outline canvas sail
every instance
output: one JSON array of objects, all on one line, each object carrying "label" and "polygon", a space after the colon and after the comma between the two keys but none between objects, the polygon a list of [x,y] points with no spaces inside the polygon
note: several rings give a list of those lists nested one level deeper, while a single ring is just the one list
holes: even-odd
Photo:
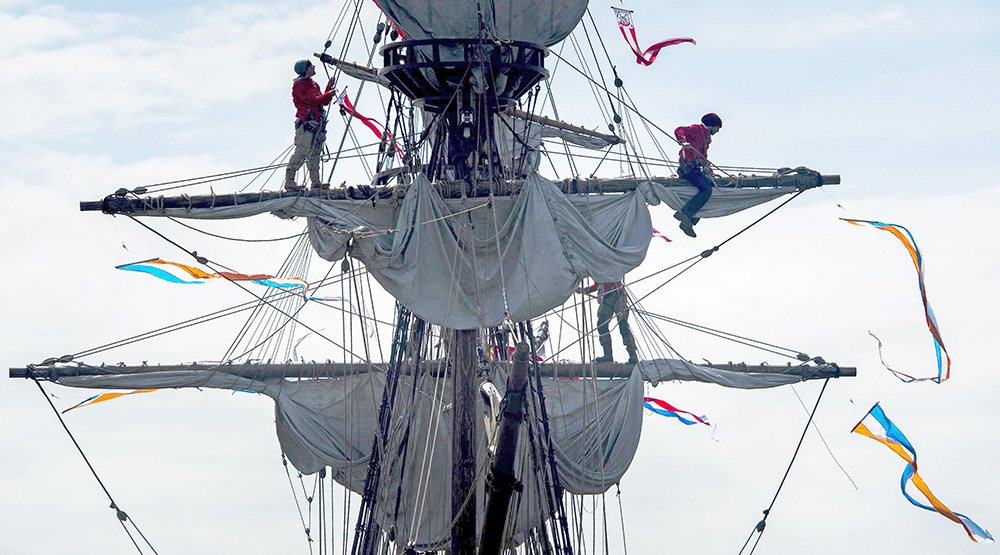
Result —
[{"label": "canvas sail", "polygon": [[[309,474],[328,466],[333,478],[351,491],[363,492],[373,439],[378,433],[377,416],[387,374],[380,372],[367,372],[339,378],[290,380],[280,379],[259,380],[218,371],[169,371],[119,375],[60,377],[56,381],[62,385],[87,388],[211,388],[260,393],[274,399],[277,435],[283,451],[299,471]],[[626,379],[603,380],[542,378],[555,461],[561,484],[570,494],[600,494],[620,480],[630,465],[639,442],[642,421],[643,382],[656,383],[672,380],[695,380],[744,389],[780,386],[803,380],[802,376],[783,374],[757,375],[700,367],[681,360],[661,359],[640,362]],[[401,376],[386,459],[382,461],[385,478],[378,492],[380,512],[376,520],[383,529],[394,528],[399,533],[414,529],[413,541],[429,546],[446,532],[452,517],[450,510],[451,455],[451,379],[425,374],[417,378],[416,389],[410,376]],[[524,485],[515,531],[519,535],[541,524],[548,516],[529,454],[523,451],[531,444],[522,436],[519,474]],[[477,438],[479,466],[487,456],[481,428]],[[492,379],[502,393],[506,382],[502,367],[497,368]],[[529,400],[528,419],[537,420],[537,409]],[[405,460],[400,456],[403,438],[411,449]]]},{"label": "canvas sail", "polygon": [[550,46],[559,42],[571,33],[585,13],[588,4],[587,0],[482,0],[478,2],[463,0],[375,0],[383,12],[403,30],[408,40],[459,38],[475,38],[479,36],[479,15],[477,5],[482,9],[482,18],[489,38],[519,41]]},{"label": "canvas sail", "polygon": [[[537,174],[528,175],[519,196],[444,200],[426,177],[416,176],[399,205],[384,202],[374,205],[366,200],[333,200],[305,196],[287,197],[228,207],[148,210],[143,215],[206,219],[227,219],[269,213],[285,218],[308,217],[310,240],[316,252],[325,260],[336,261],[348,255],[364,263],[373,276],[390,294],[427,322],[455,329],[498,326],[508,319],[519,321],[533,319],[566,302],[584,277],[600,282],[618,281],[643,261],[653,233],[648,205],[664,203],[677,210],[696,190],[692,187],[665,187],[653,182],[639,182],[636,191],[618,195],[567,195],[549,180]],[[796,191],[792,186],[767,189],[718,189],[698,216],[722,217]]]}]

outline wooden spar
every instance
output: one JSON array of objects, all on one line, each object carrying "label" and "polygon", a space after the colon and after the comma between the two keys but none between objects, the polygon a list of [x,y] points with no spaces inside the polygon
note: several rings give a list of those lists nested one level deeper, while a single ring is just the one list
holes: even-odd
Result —
[{"label": "wooden spar", "polygon": [[452,514],[454,525],[451,530],[451,548],[449,552],[454,555],[475,555],[476,519],[475,477],[476,473],[475,455],[476,441],[476,388],[478,361],[476,348],[478,343],[478,329],[465,330],[455,330],[451,344],[451,353],[453,376],[452,384],[454,389],[452,416]]},{"label": "wooden spar", "polygon": [[[505,112],[509,115],[520,119],[537,123],[570,132],[576,134],[601,140],[609,146],[624,143],[624,139],[618,136],[605,134],[582,127],[566,123],[555,119],[533,114],[511,107]],[[359,79],[382,84],[386,86],[390,86],[389,82],[374,68],[340,60],[324,53],[314,53],[314,55],[324,63],[338,67],[347,74]]]},{"label": "wooden spar", "polygon": [[488,496],[484,518],[483,530],[479,545],[478,555],[499,555],[504,548],[503,535],[506,524],[510,502],[516,483],[514,470],[519,428],[522,421],[522,410],[527,382],[527,371],[529,348],[523,341],[516,346],[504,404],[503,417],[500,424],[493,467],[490,472],[488,482]]},{"label": "wooden spar", "polygon": [[391,87],[390,82],[384,77],[379,75],[378,69],[337,59],[325,53],[314,53],[314,56],[324,63],[338,67],[346,74],[361,80],[377,83],[386,87]]},{"label": "wooden spar", "polygon": [[[70,365],[9,368],[9,378],[29,378],[33,374],[36,378],[50,380],[63,377],[94,376],[107,376],[119,374],[136,374],[156,372],[177,372],[216,371],[257,380],[325,378],[335,378],[365,373],[370,371],[385,372],[385,365],[380,363],[360,363],[308,362],[303,363],[249,364],[219,364],[197,363],[169,365],[148,365],[134,366],[118,365],[104,366]],[[843,377],[856,377],[857,367],[842,367],[834,364],[808,365],[754,365],[728,363],[724,364],[702,364],[698,366],[751,374],[785,374],[801,376],[805,379],[815,379]],[[571,378],[576,377],[625,378],[631,374],[634,364],[607,362],[588,363],[543,363],[539,365],[542,376]],[[421,361],[421,371],[440,375],[447,367],[447,361],[441,360]],[[405,375],[411,370],[404,370]]]},{"label": "wooden spar", "polygon": [[340,60],[324,53],[315,53],[312,55],[324,63],[346,69],[344,68],[353,70],[359,74],[367,76],[367,80],[373,81],[377,81],[378,77],[378,70],[374,68]]},{"label": "wooden spar", "polygon": [[[249,193],[163,197],[139,197],[124,189],[97,201],[80,201],[80,211],[99,211],[109,214],[157,215],[168,209],[200,209],[217,208],[257,203],[282,198],[293,198],[301,196],[323,200],[370,200],[376,193],[380,199],[391,199],[394,193],[394,186],[370,187],[366,186],[294,192],[282,191],[264,191]],[[799,172],[766,176],[741,176],[716,179],[719,187],[757,188],[795,187],[801,190],[826,185],[840,184],[840,175],[823,175],[810,170]],[[595,178],[591,179],[565,179],[554,183],[566,194],[619,193],[634,191],[641,180],[634,178]],[[484,182],[474,191],[469,191],[466,182],[434,183],[443,198],[461,198],[463,188],[468,196],[485,197],[490,196],[490,182]],[[500,196],[518,194],[523,184],[522,180],[493,183],[493,193]],[[653,177],[648,180],[667,187],[691,187],[685,180],[675,177]]]},{"label": "wooden spar", "polygon": [[570,124],[554,119],[511,108],[509,108],[506,113],[519,119],[538,123],[573,133],[598,139],[603,141],[609,145],[621,144],[625,143],[625,139],[614,135],[609,135],[590,130],[586,128]]}]

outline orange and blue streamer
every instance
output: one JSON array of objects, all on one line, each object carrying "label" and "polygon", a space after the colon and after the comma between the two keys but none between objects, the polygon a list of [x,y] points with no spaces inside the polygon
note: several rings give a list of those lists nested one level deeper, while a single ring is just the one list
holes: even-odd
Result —
[{"label": "orange and blue streamer", "polygon": [[[975,542],[982,540],[995,541],[989,532],[979,526],[966,516],[951,510],[932,494],[926,484],[917,472],[917,458],[915,450],[905,436],[886,416],[877,402],[861,421],[853,428],[852,432],[871,438],[887,446],[907,462],[901,480],[901,489],[904,496],[911,504],[929,511],[934,511],[963,526],[969,537]],[[915,496],[922,497],[925,502],[918,501]]]},{"label": "orange and blue streamer", "polygon": [[659,399],[648,397],[644,397],[644,408],[662,416],[675,418],[686,425],[693,425],[699,423],[711,426],[710,422],[704,415],[700,416],[694,414],[690,412],[678,409],[665,401]]},{"label": "orange and blue streamer", "polygon": [[125,396],[140,393],[144,393],[156,391],[156,389],[141,389],[125,392],[106,392],[91,397],[61,412],[64,413],[74,409],[95,404]]},{"label": "orange and blue streamer", "polygon": [[[887,365],[883,358],[881,363],[899,379],[907,383],[925,381],[943,382],[950,377],[951,360],[944,345],[936,319],[927,299],[924,277],[924,267],[922,255],[912,235],[905,227],[895,224],[863,220],[843,219],[845,222],[860,226],[870,226],[891,233],[905,246],[916,268],[920,293],[925,312],[926,323],[933,339],[937,360],[937,376],[917,378],[908,374],[893,369]],[[879,341],[879,353],[881,357],[881,341]]]},{"label": "orange and blue streamer", "polygon": [[158,259],[150,260],[117,266],[117,269],[146,273],[172,283],[191,284],[203,283],[211,280],[220,278],[232,281],[248,281],[269,287],[296,290],[296,294],[305,297],[309,286],[307,282],[298,278],[280,278],[266,274],[246,274],[231,272],[208,273],[194,267]]}]

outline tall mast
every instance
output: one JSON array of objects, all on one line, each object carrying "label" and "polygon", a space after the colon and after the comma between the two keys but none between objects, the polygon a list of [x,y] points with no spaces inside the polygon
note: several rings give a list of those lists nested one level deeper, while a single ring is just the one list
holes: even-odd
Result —
[{"label": "tall mast", "polygon": [[522,341],[516,345],[512,368],[508,383],[506,399],[497,444],[495,462],[487,481],[489,497],[486,507],[482,536],[479,543],[479,555],[500,555],[503,545],[503,534],[507,519],[511,497],[517,480],[514,474],[514,467],[519,429],[522,419],[523,406],[527,381],[528,345]]},{"label": "tall mast", "polygon": [[451,554],[456,555],[474,555],[476,544],[476,509],[475,482],[476,466],[475,462],[476,434],[476,383],[478,329],[465,330],[455,330],[451,344],[451,355],[453,380],[452,443],[452,513],[454,524],[451,531]]},{"label": "tall mast", "polygon": [[[390,44],[382,48],[384,67],[378,74],[442,123],[433,131],[435,139],[427,173],[432,181],[440,177],[466,182],[461,195],[471,194],[484,176],[489,182],[500,177],[488,168],[500,167],[493,130],[493,120],[500,111],[513,107],[516,100],[547,75],[542,62],[548,51],[544,46],[514,41],[503,42],[486,40],[482,14],[479,12],[479,37],[417,40]],[[477,503],[475,497],[476,451],[476,393],[478,330],[454,330],[450,348],[454,389],[452,421],[452,508],[451,553],[455,555],[474,555],[476,549]],[[511,165],[521,169],[523,163]]]}]

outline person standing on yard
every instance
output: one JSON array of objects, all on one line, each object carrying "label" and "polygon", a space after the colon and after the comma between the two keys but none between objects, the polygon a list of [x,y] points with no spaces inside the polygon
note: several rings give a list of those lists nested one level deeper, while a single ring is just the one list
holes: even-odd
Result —
[{"label": "person standing on yard", "polygon": [[328,82],[324,93],[312,78],[316,72],[315,67],[310,60],[299,60],[294,65],[294,69],[297,74],[292,87],[292,99],[296,110],[294,150],[287,167],[284,188],[289,191],[300,191],[303,187],[295,183],[295,174],[304,162],[307,167],[312,188],[323,188],[320,175],[320,159],[322,155],[326,136],[326,113],[323,107],[329,105],[336,91],[334,89],[335,82],[332,77]]},{"label": "person standing on yard", "polygon": [[589,287],[581,286],[577,291],[581,293],[592,293],[596,291],[601,297],[597,314],[599,337],[603,352],[603,356],[596,358],[595,362],[613,362],[612,343],[609,327],[612,317],[617,317],[619,331],[629,356],[628,362],[633,364],[638,362],[635,342],[629,328],[628,319],[629,312],[627,295],[621,281],[596,283]]}]

